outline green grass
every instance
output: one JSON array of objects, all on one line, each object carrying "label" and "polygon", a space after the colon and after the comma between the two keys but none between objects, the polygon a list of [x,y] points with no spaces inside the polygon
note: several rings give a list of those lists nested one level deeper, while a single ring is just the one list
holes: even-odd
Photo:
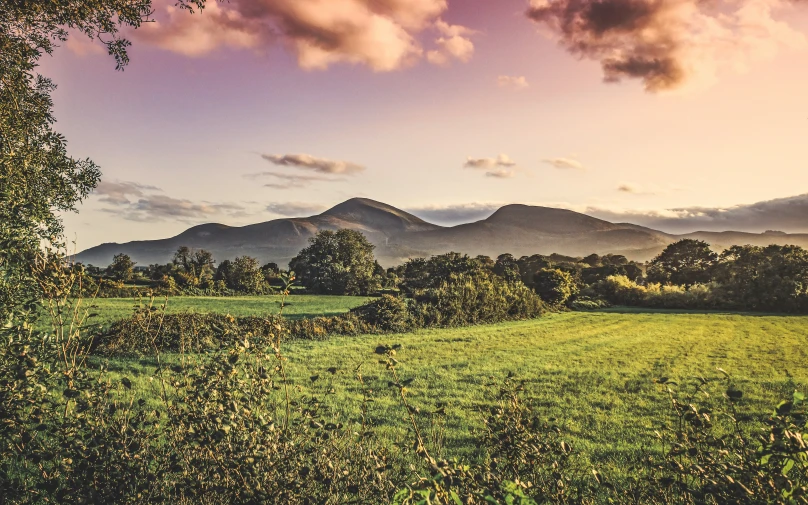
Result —
[{"label": "green grass", "polygon": [[[268,295],[264,296],[220,297],[172,297],[167,300],[166,313],[190,312],[230,314],[237,317],[278,313],[281,297],[277,295]],[[365,302],[367,297],[328,296],[320,295],[293,295],[287,298],[284,314],[291,318],[330,316],[343,313]],[[88,320],[88,324],[105,325],[117,320],[131,316],[134,310],[141,302],[132,298],[101,298],[93,300],[83,300],[81,307],[95,316]],[[50,326],[50,320],[47,316],[40,319],[41,330]],[[165,304],[165,299],[155,299],[155,305]],[[148,303],[147,298],[142,303]]]},{"label": "green grass", "polygon": [[[400,372],[403,378],[416,378],[410,388],[413,404],[426,411],[439,402],[448,402],[445,437],[448,455],[474,453],[473,433],[482,427],[482,409],[492,402],[491,377],[502,379],[509,372],[526,381],[526,394],[547,418],[554,418],[586,460],[619,469],[633,452],[654,444],[653,432],[668,410],[667,396],[652,379],[663,377],[684,381],[691,376],[719,377],[718,366],[728,371],[745,394],[741,407],[762,414],[797,389],[805,391],[808,384],[808,317],[743,315],[737,314],[616,311],[554,314],[538,320],[447,330],[431,330],[401,335],[334,338],[325,342],[292,342],[285,347],[293,380],[302,393],[314,393],[321,397],[346,419],[357,419],[362,394],[352,372],[360,363],[368,386],[374,389],[376,399],[369,414],[384,436],[393,441],[405,436],[404,414],[387,382],[390,377],[373,352],[377,344],[402,344]],[[155,370],[152,360],[119,360],[111,364],[115,373],[132,377],[144,395],[152,395],[154,384],[147,379]],[[325,370],[336,366],[339,370],[334,376]]]}]

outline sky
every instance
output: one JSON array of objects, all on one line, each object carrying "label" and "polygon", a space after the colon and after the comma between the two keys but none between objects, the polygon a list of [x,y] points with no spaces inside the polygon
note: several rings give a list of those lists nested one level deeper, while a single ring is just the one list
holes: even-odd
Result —
[{"label": "sky", "polygon": [[447,226],[484,218],[501,205],[512,203],[564,207],[614,221],[638,223],[667,231],[723,230],[808,232],[808,29],[808,0],[258,0],[231,0],[191,14],[164,0],[156,0],[153,21],[125,34],[132,41],[130,65],[120,73],[99,44],[79,34],[41,62],[40,71],[59,85],[54,96],[58,130],[66,136],[71,156],[92,159],[103,169],[102,183],[75,214],[65,215],[68,236],[80,250],[102,243],[170,237],[196,224],[216,222],[237,226],[292,216],[311,216],[352,197],[370,197]]}]

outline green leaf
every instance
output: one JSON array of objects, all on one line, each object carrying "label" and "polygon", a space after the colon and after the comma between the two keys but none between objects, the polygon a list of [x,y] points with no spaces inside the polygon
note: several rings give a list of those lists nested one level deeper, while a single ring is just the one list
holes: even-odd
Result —
[{"label": "green leaf", "polygon": [[782,473],[783,476],[787,476],[790,471],[794,466],[795,463],[793,459],[789,459],[783,468]]}]

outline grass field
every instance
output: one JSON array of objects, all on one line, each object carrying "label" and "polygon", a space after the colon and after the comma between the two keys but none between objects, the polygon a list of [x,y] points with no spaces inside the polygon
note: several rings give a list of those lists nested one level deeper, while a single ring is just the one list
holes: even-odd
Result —
[{"label": "grass field", "polygon": [[[618,471],[631,453],[654,443],[653,431],[668,409],[667,396],[654,379],[664,377],[686,382],[690,376],[719,377],[718,366],[728,371],[745,394],[741,407],[755,413],[765,413],[796,389],[805,392],[808,385],[808,317],[770,316],[706,313],[616,311],[554,314],[538,320],[447,330],[431,330],[401,335],[334,338],[325,342],[292,342],[285,349],[294,381],[301,393],[317,393],[346,419],[358,418],[361,393],[352,371],[360,364],[367,384],[375,390],[376,399],[369,414],[385,435],[393,440],[404,436],[404,414],[387,385],[389,377],[373,351],[378,344],[402,344],[400,372],[404,378],[416,378],[410,388],[413,403],[426,411],[446,401],[445,442],[447,455],[474,452],[472,433],[482,427],[480,409],[492,403],[491,377],[502,378],[509,372],[526,381],[526,394],[547,418],[555,418],[582,457]],[[130,376],[145,396],[154,394],[148,378],[155,370],[152,360],[120,360],[111,364],[115,373]],[[332,375],[325,370],[335,366],[339,371]]]},{"label": "grass field", "polygon": [[[279,313],[281,297],[276,295],[228,297],[174,297],[167,299],[156,299],[153,304],[158,305],[166,303],[166,313],[189,312],[230,314],[235,317]],[[292,295],[286,301],[284,315],[291,318],[330,316],[345,312],[365,302],[368,298],[362,297],[312,295]],[[100,299],[82,301],[82,306],[88,313],[97,314],[87,321],[90,325],[105,325],[117,320],[131,316],[135,308],[149,303],[149,299],[141,300],[125,298],[98,298]],[[51,323],[48,317],[40,318],[39,323],[43,330]]]}]

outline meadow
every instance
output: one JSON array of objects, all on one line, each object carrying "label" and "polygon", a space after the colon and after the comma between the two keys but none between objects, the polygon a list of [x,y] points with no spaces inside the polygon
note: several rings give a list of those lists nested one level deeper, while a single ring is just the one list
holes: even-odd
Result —
[{"label": "meadow", "polygon": [[[587,461],[608,472],[621,473],[626,463],[656,443],[654,433],[667,418],[670,406],[665,387],[654,381],[666,379],[682,384],[701,378],[722,379],[724,369],[744,394],[740,409],[759,417],[797,390],[808,391],[808,317],[725,313],[707,313],[619,309],[594,312],[553,313],[536,320],[452,329],[424,330],[406,334],[332,338],[327,341],[286,343],[284,349],[296,396],[317,395],[345,422],[359,419],[363,391],[354,374],[358,367],[374,397],[367,415],[389,441],[407,439],[405,413],[388,383],[390,376],[373,350],[379,345],[400,344],[398,370],[401,377],[415,379],[409,387],[413,405],[421,408],[421,419],[443,456],[474,456],[473,434],[483,426],[484,409],[492,404],[497,388],[492,385],[510,374],[525,382],[525,396],[545,418],[558,425],[575,450]],[[139,395],[156,404],[156,382],[149,381],[155,370],[155,360],[149,359],[116,359],[108,364],[114,375],[130,377]],[[425,414],[445,405],[446,414],[432,419]],[[293,297],[291,307],[303,308],[307,304]],[[238,305],[233,298],[220,303]],[[178,356],[167,356],[168,361],[178,361]],[[342,300],[346,308],[355,300]],[[311,308],[320,302],[310,299]]]},{"label": "meadow", "polygon": [[[183,297],[157,298],[152,302],[147,298],[140,299],[132,298],[101,298],[80,300],[81,314],[93,314],[87,321],[88,325],[103,326],[118,320],[131,316],[134,311],[151,303],[155,306],[165,305],[166,314],[188,312],[229,314],[235,317],[274,314],[280,312],[281,295],[261,295],[259,296],[213,297]],[[312,295],[294,295],[285,302],[283,314],[292,319],[321,316],[331,316],[343,313],[367,301],[367,297]],[[47,315],[38,320],[39,329],[46,330],[51,324],[51,320]]]}]

